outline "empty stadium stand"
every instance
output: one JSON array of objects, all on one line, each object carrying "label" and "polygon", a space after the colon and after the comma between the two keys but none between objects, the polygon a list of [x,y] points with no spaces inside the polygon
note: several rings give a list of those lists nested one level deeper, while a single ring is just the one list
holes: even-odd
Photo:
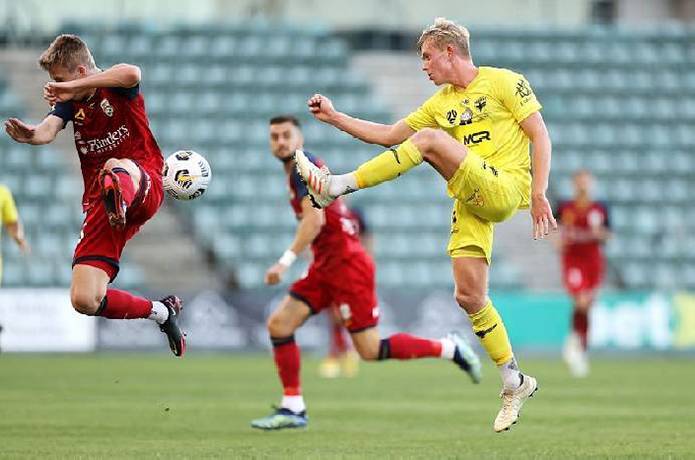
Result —
[{"label": "empty stadium stand", "polygon": [[[362,76],[351,73],[347,65],[350,52],[345,43],[324,29],[251,22],[237,25],[182,26],[163,30],[139,24],[116,27],[65,27],[82,34],[102,67],[123,61],[139,64],[143,70],[143,89],[153,129],[165,153],[190,147],[207,156],[215,174],[209,191],[197,202],[176,204],[202,248],[213,251],[221,269],[235,274],[241,287],[261,286],[263,272],[287,247],[295,227],[281,165],[273,159],[267,148],[267,119],[278,113],[298,114],[304,123],[306,149],[325,158],[334,171],[347,171],[380,151],[307,117],[305,99],[316,91],[330,95],[341,110],[376,121],[393,121]],[[536,30],[474,31],[472,47],[477,64],[507,67],[525,73],[539,95],[555,147],[551,191],[554,199],[571,194],[571,173],[582,166],[593,171],[600,181],[600,196],[611,205],[615,238],[607,245],[617,284],[632,288],[695,287],[695,208],[689,198],[695,193],[695,47],[691,30],[674,27],[657,30],[585,29],[574,31]],[[379,284],[383,286],[450,286],[450,266],[445,252],[451,203],[444,194],[445,184],[428,168],[420,168],[395,182],[351,196],[350,202],[363,210],[375,234]],[[47,152],[31,156],[4,137],[0,142],[4,167],[0,178],[17,192],[25,220],[55,229],[49,233],[30,230],[38,262],[23,262],[21,274],[7,275],[6,283],[54,284],[67,282],[65,257],[69,257],[79,219],[79,178],[66,174],[58,159]],[[491,279],[493,288],[518,288],[521,267],[507,263],[503,254],[496,254]],[[18,103],[7,90],[0,89],[0,114],[16,114]],[[10,264],[18,258],[11,250],[6,252]],[[44,190],[55,189],[58,203]]]}]

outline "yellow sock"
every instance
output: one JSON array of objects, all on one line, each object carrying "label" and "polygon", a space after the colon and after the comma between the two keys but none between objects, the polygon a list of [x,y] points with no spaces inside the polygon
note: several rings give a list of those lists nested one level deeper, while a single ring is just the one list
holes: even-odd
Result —
[{"label": "yellow sock", "polygon": [[499,366],[507,362],[513,358],[512,350],[504,323],[490,300],[482,309],[476,313],[469,315],[474,333],[478,336],[481,343],[492,360]]},{"label": "yellow sock", "polygon": [[397,177],[423,162],[423,158],[421,153],[409,138],[397,148],[388,150],[375,157],[359,166],[354,174],[359,188],[371,187],[386,181],[391,180]]}]

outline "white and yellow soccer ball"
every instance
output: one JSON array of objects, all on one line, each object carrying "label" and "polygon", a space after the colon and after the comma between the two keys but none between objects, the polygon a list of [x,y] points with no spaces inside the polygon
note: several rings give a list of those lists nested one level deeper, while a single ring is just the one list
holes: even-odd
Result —
[{"label": "white and yellow soccer ball", "polygon": [[208,162],[203,156],[192,150],[181,150],[172,154],[166,159],[163,172],[163,185],[164,189],[169,195],[178,200],[191,200],[199,197],[204,194],[209,185],[212,175],[211,169]]}]

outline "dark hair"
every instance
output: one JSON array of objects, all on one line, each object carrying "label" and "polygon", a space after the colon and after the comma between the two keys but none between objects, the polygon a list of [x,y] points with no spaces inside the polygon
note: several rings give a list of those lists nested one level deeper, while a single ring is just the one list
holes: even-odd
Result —
[{"label": "dark hair", "polygon": [[269,121],[270,125],[280,124],[288,122],[301,129],[301,125],[299,121],[295,116],[289,115],[279,115],[272,117]]}]

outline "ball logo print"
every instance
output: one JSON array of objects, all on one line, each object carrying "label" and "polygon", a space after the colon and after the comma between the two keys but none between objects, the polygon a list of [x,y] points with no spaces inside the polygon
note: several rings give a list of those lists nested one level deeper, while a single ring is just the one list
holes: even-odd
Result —
[{"label": "ball logo print", "polygon": [[191,175],[187,169],[183,169],[176,172],[174,180],[178,185],[184,189],[188,189],[193,185],[193,181]]},{"label": "ball logo print", "polygon": [[193,151],[188,150],[175,152],[166,159],[163,171],[163,183],[164,189],[169,195],[178,200],[191,200],[199,197],[204,194],[208,186],[212,176],[210,167],[206,159],[201,155]]}]

